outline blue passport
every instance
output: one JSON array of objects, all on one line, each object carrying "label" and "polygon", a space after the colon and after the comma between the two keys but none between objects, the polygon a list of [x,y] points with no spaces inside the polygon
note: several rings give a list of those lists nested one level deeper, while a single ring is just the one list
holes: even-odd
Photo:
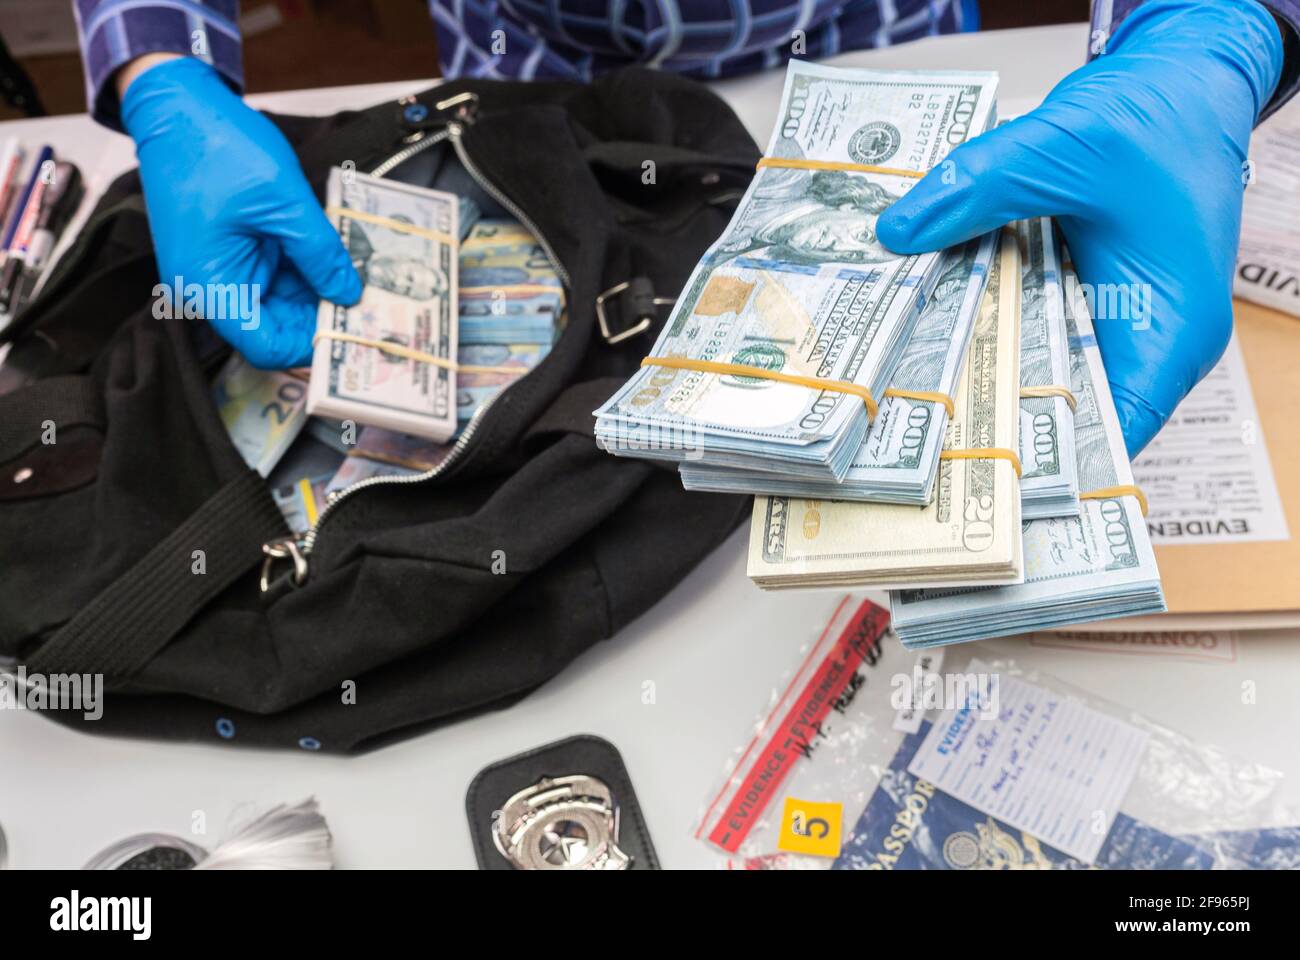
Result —
[{"label": "blue passport", "polygon": [[[925,721],[918,732],[906,737],[831,869],[1086,869],[1090,866],[942,792],[907,772],[907,767],[929,731],[930,723]],[[1116,816],[1093,867],[1108,869],[1211,869],[1215,855],[1196,841],[1164,833],[1121,813]],[[1258,841],[1253,836],[1237,845]]]}]

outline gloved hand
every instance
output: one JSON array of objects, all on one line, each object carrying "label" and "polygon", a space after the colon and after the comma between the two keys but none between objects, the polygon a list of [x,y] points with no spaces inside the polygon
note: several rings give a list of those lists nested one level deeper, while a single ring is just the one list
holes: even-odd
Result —
[{"label": "gloved hand", "polygon": [[1130,457],[1150,441],[1183,397],[1218,361],[1232,332],[1231,289],[1238,244],[1247,146],[1252,127],[1280,78],[1283,43],[1273,16],[1255,0],[1157,0],[1143,4],[1121,24],[1101,56],[1063,79],[1037,109],[952,151],[953,168],[934,170],[878,219],[878,238],[894,252],[915,253],[952,245],[1017,219],[1043,215],[1057,216],[1082,282],[1095,290],[1094,313],[1103,313],[1115,285],[1139,284],[1148,315],[1095,319],[1097,335]]},{"label": "gloved hand", "polygon": [[255,289],[261,305],[256,318],[207,317],[216,330],[254,365],[268,369],[309,364],[319,297],[348,306],[359,300],[363,285],[335,230],[327,220],[287,141],[269,120],[246,105],[208,64],[193,58],[179,58],[153,66],[132,80],[121,101],[122,123],[135,142],[161,280],[170,286],[178,276],[187,284],[252,284],[243,302],[247,303]]}]

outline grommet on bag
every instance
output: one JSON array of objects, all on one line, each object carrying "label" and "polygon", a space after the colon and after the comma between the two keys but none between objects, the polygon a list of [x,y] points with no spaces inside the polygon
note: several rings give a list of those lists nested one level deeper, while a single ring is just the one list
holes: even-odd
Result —
[{"label": "grommet on bag", "polygon": [[[650,280],[645,277],[637,277],[616,285],[598,295],[595,302],[597,317],[601,333],[607,344],[614,345],[638,335],[649,329],[657,317],[656,307],[675,303],[675,298],[656,297]],[[605,305],[614,297],[618,298],[618,314],[620,318],[629,317],[633,321],[619,332],[612,331]]]},{"label": "grommet on bag", "polygon": [[445,115],[454,108],[452,119],[463,122],[472,122],[477,112],[479,99],[476,93],[466,91],[436,102],[431,107],[413,96],[405,97],[397,101],[399,121],[400,126],[409,133],[424,133],[432,129],[444,126],[450,119]]}]

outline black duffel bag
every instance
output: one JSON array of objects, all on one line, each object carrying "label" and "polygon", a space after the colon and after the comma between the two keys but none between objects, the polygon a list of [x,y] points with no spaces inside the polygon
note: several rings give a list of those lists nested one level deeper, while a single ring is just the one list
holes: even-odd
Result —
[{"label": "black duffel bag", "polygon": [[492,214],[514,216],[535,231],[565,283],[568,320],[550,355],[483,409],[446,461],[427,476],[371,480],[334,498],[305,538],[292,538],[265,482],[233,448],[212,401],[210,379],[230,352],[203,321],[155,318],[152,297],[158,281],[138,179],[130,173],[113,185],[37,297],[0,337],[11,349],[0,371],[0,658],[32,675],[103,674],[108,691],[99,720],[68,710],[46,715],[93,732],[332,751],[357,750],[523,696],[652,606],[733,530],[748,510],[747,498],[685,493],[674,470],[598,451],[591,412],[623,382],[647,353],[667,313],[661,305],[644,331],[648,296],[674,297],[705,250],[724,228],[754,169],[759,152],[735,115],[717,96],[693,81],[630,68],[588,86],[459,80],[402,101],[326,118],[272,117],[295,145],[307,176],[320,192],[331,165],[347,165],[423,185],[455,183]]}]

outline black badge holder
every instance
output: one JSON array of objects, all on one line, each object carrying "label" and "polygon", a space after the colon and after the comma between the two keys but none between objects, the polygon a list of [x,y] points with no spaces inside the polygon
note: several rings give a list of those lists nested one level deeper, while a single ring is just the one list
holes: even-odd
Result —
[{"label": "black badge holder", "polygon": [[[485,870],[560,869],[594,861],[593,867],[609,869],[659,869],[659,865],[630,777],[618,751],[610,742],[593,735],[580,735],[545,745],[487,766],[476,775],[469,786],[465,803],[478,867]],[[603,845],[613,828],[612,850]],[[498,832],[497,821],[503,821],[506,828]],[[512,847],[511,836],[519,843]]]}]

